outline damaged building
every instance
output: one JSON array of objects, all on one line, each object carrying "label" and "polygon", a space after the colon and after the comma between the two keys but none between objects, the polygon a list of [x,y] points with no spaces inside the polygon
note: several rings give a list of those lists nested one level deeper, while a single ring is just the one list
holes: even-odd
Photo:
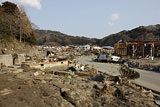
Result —
[{"label": "damaged building", "polygon": [[115,55],[122,56],[128,56],[136,58],[151,58],[153,60],[154,57],[159,57],[160,55],[160,41],[130,41],[126,42],[120,41],[121,42],[117,42],[114,46],[115,50],[114,54],[115,52]]}]

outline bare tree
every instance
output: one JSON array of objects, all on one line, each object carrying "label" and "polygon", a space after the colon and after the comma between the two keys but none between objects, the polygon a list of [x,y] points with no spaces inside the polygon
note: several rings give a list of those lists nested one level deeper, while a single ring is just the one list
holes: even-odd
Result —
[{"label": "bare tree", "polygon": [[19,13],[20,11],[19,16],[19,28],[20,42],[22,42],[22,37],[25,42],[25,39],[29,37],[31,35],[32,31],[32,29],[31,24],[27,15],[24,7],[23,6],[19,6]]}]

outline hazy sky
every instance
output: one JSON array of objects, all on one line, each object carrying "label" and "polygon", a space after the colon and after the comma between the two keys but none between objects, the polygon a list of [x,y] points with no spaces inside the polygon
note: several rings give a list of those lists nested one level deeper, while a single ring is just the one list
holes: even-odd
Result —
[{"label": "hazy sky", "polygon": [[[120,32],[118,31],[125,30],[129,30],[139,26],[143,26],[150,25],[160,24],[160,0],[8,0],[19,4],[24,5],[25,7],[30,20],[42,29],[53,30],[60,31],[67,34],[78,36],[84,36],[89,37],[102,38],[110,34]],[[0,0],[1,2],[6,0]]]}]

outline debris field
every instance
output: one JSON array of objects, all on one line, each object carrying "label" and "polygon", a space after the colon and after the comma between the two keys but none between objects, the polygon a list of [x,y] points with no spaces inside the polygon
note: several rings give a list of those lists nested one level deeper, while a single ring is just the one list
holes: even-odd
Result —
[{"label": "debris field", "polygon": [[[61,66],[45,69],[44,70],[27,67],[22,70],[24,71],[18,72],[12,72],[8,72],[9,68],[2,66],[0,74],[0,107],[75,107],[121,107],[143,107],[154,107],[158,106],[154,102],[154,97],[152,93],[145,90],[141,87],[138,87],[132,83],[129,79],[124,76],[111,76],[96,70],[96,69],[85,67],[84,71],[78,70],[74,71],[68,68],[71,67],[65,66]],[[21,69],[23,68],[19,68],[17,69]]]}]

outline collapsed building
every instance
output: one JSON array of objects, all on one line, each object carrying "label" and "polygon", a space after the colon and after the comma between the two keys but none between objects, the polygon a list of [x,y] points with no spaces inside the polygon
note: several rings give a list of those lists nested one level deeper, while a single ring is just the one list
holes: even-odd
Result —
[{"label": "collapsed building", "polygon": [[122,56],[128,56],[132,57],[141,58],[149,57],[153,60],[154,57],[159,57],[160,55],[160,41],[133,41],[125,42],[122,41],[118,42],[114,45],[115,51],[114,50],[115,55]]}]

